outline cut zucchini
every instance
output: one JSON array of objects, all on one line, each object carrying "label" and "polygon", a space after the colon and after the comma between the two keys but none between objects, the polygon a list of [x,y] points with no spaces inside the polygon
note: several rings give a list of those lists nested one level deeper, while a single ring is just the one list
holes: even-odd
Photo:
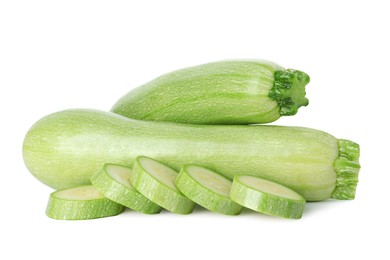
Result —
[{"label": "cut zucchini", "polygon": [[195,204],[180,192],[175,185],[175,181],[178,174],[176,171],[164,164],[148,157],[142,156],[138,156],[135,161],[133,168],[133,173],[130,178],[130,181],[135,189],[152,201],[169,211],[180,214],[188,214],[192,212]]},{"label": "cut zucchini", "polygon": [[61,190],[51,193],[46,211],[47,216],[54,219],[67,220],[80,220],[100,218],[117,215],[121,213],[125,210],[125,207],[104,197],[95,187],[89,185],[87,186],[83,186]]},{"label": "cut zucchini", "polygon": [[229,196],[232,183],[230,180],[215,172],[200,166],[194,165],[184,165],[182,168],[176,180],[176,186],[185,196],[201,206],[211,211],[228,215],[236,215],[240,214],[242,210],[242,206],[231,200]]},{"label": "cut zucchini", "polygon": [[130,180],[130,176],[132,172],[131,168],[119,165],[111,164],[105,164],[101,171],[92,176],[91,181],[92,185],[98,190],[106,197],[111,200],[116,202],[129,208],[146,214],[155,214],[160,212],[162,208],[158,205],[154,203],[141,194],[131,185]]},{"label": "cut zucchini", "polygon": [[236,175],[234,178],[230,194],[231,199],[243,206],[249,208],[258,212],[280,217],[296,219],[301,218],[304,208],[305,200],[301,195],[290,189],[280,184],[256,177],[244,175]]}]

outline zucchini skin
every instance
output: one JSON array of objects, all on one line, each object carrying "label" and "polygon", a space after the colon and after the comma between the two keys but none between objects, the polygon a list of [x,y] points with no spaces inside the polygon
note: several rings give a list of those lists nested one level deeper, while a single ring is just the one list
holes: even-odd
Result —
[{"label": "zucchini skin", "polygon": [[[334,164],[339,157],[339,140],[331,135],[321,131],[307,128],[253,125],[249,126],[194,125],[133,120],[113,113],[84,109],[74,109],[59,112],[46,116],[34,124],[27,133],[23,145],[24,162],[31,173],[42,182],[55,189],[60,189],[89,184],[91,176],[100,170],[105,163],[111,163],[131,166],[137,156],[144,155],[160,161],[179,171],[184,164],[198,164],[222,174],[231,179],[237,174],[255,175],[284,185],[299,193],[309,201],[317,201],[330,198],[336,186],[337,175]],[[356,161],[352,175],[356,177],[353,190],[343,189],[344,199],[351,199],[347,192],[355,192],[359,167],[358,158],[359,152],[358,147],[353,155],[344,156],[337,172],[344,172],[345,167],[350,167],[349,160]],[[349,183],[344,179],[340,189]],[[343,178],[349,179],[351,174],[345,173]]]},{"label": "zucchini skin", "polygon": [[305,86],[310,80],[308,75],[303,72],[294,70],[286,70],[277,64],[269,61],[261,60],[227,60],[200,65],[171,72],[161,76],[131,91],[118,100],[111,111],[124,116],[135,119],[153,121],[160,121],[197,124],[248,124],[273,122],[283,115],[294,115],[300,106],[307,106],[308,100],[305,96]]}]

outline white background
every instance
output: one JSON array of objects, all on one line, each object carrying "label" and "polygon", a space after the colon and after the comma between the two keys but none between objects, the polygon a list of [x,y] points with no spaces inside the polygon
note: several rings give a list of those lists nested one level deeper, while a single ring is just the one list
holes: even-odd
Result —
[{"label": "white background", "polygon": [[[1,182],[0,235],[1,241],[0,259],[16,259],[25,256],[41,259],[199,259],[221,259],[225,257],[240,259],[364,259],[389,259],[389,199],[388,138],[389,62],[389,9],[383,1],[170,1],[67,1],[0,1],[0,14]],[[307,89],[310,106],[301,109],[296,116],[282,118],[274,124],[283,125],[300,125],[324,130],[338,137],[351,139],[361,145],[361,170],[356,199],[352,201],[330,200],[318,203],[308,203],[303,218],[299,220],[288,220],[265,216],[247,210],[237,217],[225,216],[198,209],[193,214],[185,216],[164,212],[158,215],[149,216],[128,211],[116,217],[86,221],[55,221],[45,216],[45,208],[51,189],[38,182],[25,168],[22,157],[22,144],[25,133],[34,122],[47,114],[69,108],[91,108],[109,110],[116,100],[131,89],[166,72],[188,66],[229,58],[259,58],[272,60],[285,67],[303,70],[312,77]]]}]

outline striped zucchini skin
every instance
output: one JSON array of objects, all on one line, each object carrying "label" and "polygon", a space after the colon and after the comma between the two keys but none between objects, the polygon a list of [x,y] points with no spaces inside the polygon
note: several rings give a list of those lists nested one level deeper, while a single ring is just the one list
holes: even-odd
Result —
[{"label": "striped zucchini skin", "polygon": [[[47,185],[56,189],[89,184],[91,176],[100,170],[106,162],[128,166],[132,166],[135,158],[140,155],[148,156],[168,165],[178,171],[185,164],[198,164],[222,174],[232,180],[235,174],[255,175],[284,185],[299,193],[309,201],[323,200],[331,197],[343,199],[352,199],[355,193],[359,168],[359,146],[349,141],[341,142],[330,134],[317,130],[299,127],[249,125],[251,126],[196,125],[134,120],[111,113],[94,110],[75,109],[58,112],[47,116],[40,120],[28,131],[23,144],[23,155],[26,166],[34,176]],[[339,195],[334,195],[336,185]]]},{"label": "striped zucchini skin", "polygon": [[294,115],[300,106],[305,106],[309,103],[305,96],[305,86],[309,81],[309,76],[303,72],[285,69],[273,62],[261,60],[229,60],[200,65],[175,71],[161,76],[131,91],[121,98],[112,108],[112,112],[131,118],[144,120],[199,124],[239,124],[266,123],[275,121],[282,115]]}]

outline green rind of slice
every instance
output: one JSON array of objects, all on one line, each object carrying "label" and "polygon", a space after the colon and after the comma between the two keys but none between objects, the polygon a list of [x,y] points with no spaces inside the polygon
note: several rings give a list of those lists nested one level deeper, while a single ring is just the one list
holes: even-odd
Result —
[{"label": "green rind of slice", "polygon": [[179,214],[188,214],[192,212],[195,205],[193,201],[184,196],[175,186],[175,180],[178,174],[178,173],[169,167],[157,161],[145,156],[138,156],[135,161],[133,168],[133,173],[130,178],[130,181],[134,188],[150,200],[171,212]]},{"label": "green rind of slice", "polygon": [[60,190],[55,192],[51,193],[46,211],[46,215],[51,218],[61,220],[82,220],[99,218],[113,216],[120,214],[125,210],[125,207],[104,197],[95,187],[89,185],[87,186],[83,186]]},{"label": "green rind of slice", "polygon": [[227,215],[236,215],[240,214],[242,210],[242,206],[230,199],[229,194],[232,182],[218,173],[196,165],[184,165],[182,168],[176,180],[176,186],[185,196],[201,206],[211,211]]},{"label": "green rind of slice", "polygon": [[105,164],[101,171],[92,176],[91,181],[92,185],[103,194],[107,198],[131,209],[142,213],[149,214],[156,214],[160,212],[162,208],[158,205],[154,203],[141,194],[131,185],[130,181],[130,177],[132,173],[131,168],[119,165],[113,164]]},{"label": "green rind of slice", "polygon": [[280,184],[263,179],[252,176],[244,175],[236,175],[234,178],[230,194],[231,199],[243,206],[249,208],[258,212],[270,215],[293,219],[297,219],[301,218],[304,210],[305,200],[301,195],[290,189]]}]

